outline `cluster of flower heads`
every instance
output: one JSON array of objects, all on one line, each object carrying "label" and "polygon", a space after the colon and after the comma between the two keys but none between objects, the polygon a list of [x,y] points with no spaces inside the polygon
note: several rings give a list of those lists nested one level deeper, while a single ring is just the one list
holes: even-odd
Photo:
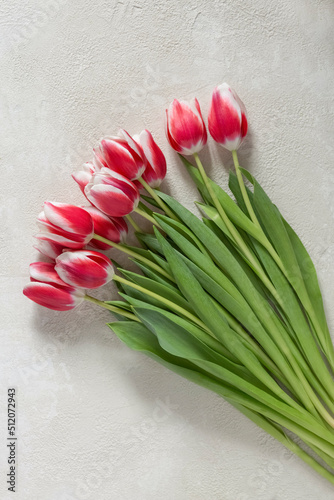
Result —
[{"label": "cluster of flower heads", "polygon": [[[130,136],[125,130],[121,130],[118,136],[102,138],[94,152],[92,161],[85,163],[80,171],[72,175],[90,204],[89,206],[79,206],[48,201],[44,203],[44,208],[37,220],[40,231],[36,236],[38,243],[36,247],[40,252],[49,258],[50,262],[36,262],[30,265],[31,282],[24,289],[24,294],[36,303],[55,310],[67,310],[76,307],[85,297],[84,289],[98,288],[112,279],[114,271],[111,262],[103,253],[87,249],[86,246],[105,251],[120,243],[124,243],[128,230],[124,217],[136,210],[140,199],[140,188],[158,188],[165,177],[167,169],[165,156],[148,130],[144,130],[137,136]],[[235,92],[225,83],[214,89],[208,116],[208,129],[213,139],[221,145],[231,151],[238,149],[247,132],[247,121],[245,107]],[[198,100],[180,101],[175,99],[166,111],[166,136],[172,148],[182,155],[191,155],[199,152],[207,144],[207,131]],[[96,237],[102,237],[103,241]]]}]

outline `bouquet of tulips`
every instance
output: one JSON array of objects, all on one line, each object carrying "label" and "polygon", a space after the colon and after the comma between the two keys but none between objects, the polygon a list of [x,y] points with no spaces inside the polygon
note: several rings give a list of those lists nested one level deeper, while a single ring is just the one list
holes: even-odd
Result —
[{"label": "bouquet of tulips", "polygon": [[[204,218],[199,218],[172,197],[162,192],[159,187],[166,174],[166,159],[148,129],[133,138],[123,129],[117,137],[107,137],[101,140],[92,160],[73,176],[90,205],[84,207],[47,201],[39,218],[38,250],[51,261],[36,262],[30,265],[31,282],[24,289],[24,295],[43,306],[62,311],[72,309],[87,300],[110,311],[117,320],[107,324],[119,338],[132,349],[143,352],[176,373],[218,394],[334,484],[334,351],[325,316],[322,298],[314,266],[302,242],[253,176],[239,165],[237,151],[247,133],[246,108],[236,93],[225,83],[213,90],[207,128],[215,141],[232,153],[235,169],[229,176],[229,184],[234,200],[208,176],[198,154],[207,143],[207,131],[197,99],[190,102],[174,100],[167,111],[166,132],[169,143],[178,153],[202,199],[196,205]],[[101,301],[85,292],[105,285],[113,279],[119,291],[119,300]],[[112,247],[128,255],[138,265],[138,273],[121,268],[112,260]],[[131,217],[132,211],[152,222],[152,231],[145,233]],[[129,223],[134,228],[139,246],[130,246],[125,243]],[[104,253],[111,250],[110,258]]]}]

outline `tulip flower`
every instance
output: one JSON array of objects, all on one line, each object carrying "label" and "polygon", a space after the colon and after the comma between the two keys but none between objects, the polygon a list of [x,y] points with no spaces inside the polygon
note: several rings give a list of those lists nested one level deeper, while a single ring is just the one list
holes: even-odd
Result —
[{"label": "tulip flower", "polygon": [[[89,206],[87,207],[83,207],[91,216],[93,220],[94,226],[94,232],[99,235],[115,243],[124,243],[128,232],[128,228],[126,223],[123,218],[117,217],[112,218],[108,216],[95,207]],[[89,244],[89,245],[102,250],[107,250],[113,247],[96,239],[92,239]]]},{"label": "tulip flower", "polygon": [[174,150],[184,155],[190,155],[199,152],[205,145],[207,141],[207,134],[205,124],[201,113],[200,106],[197,99],[194,99],[190,102],[182,101],[174,100],[166,111],[166,134],[170,144]]},{"label": "tulip flower", "polygon": [[83,194],[84,194],[84,190],[86,186],[90,181],[92,176],[95,172],[99,170],[93,163],[89,162],[88,162],[83,165],[82,170],[79,171],[72,174],[72,178],[76,181],[80,188]]},{"label": "tulip flower", "polygon": [[212,95],[211,105],[208,117],[208,127],[211,135],[215,141],[230,151],[238,149],[247,133],[247,126],[248,128],[245,106],[234,90],[230,88],[228,84],[225,83],[215,88]]},{"label": "tulip flower", "polygon": [[140,133],[139,140],[140,144],[142,148],[147,161],[146,168],[142,176],[142,178],[150,187],[155,188],[159,187],[166,175],[167,170],[166,161],[165,157],[160,149],[154,140],[151,133],[145,129]]},{"label": "tulip flower", "polygon": [[73,287],[63,282],[54,269],[54,265],[49,263],[37,262],[30,265],[31,282],[24,287],[23,293],[30,299],[40,305],[53,310],[61,311],[65,311],[73,309],[83,302],[85,296],[84,292]]},{"label": "tulip flower", "polygon": [[131,180],[137,179],[141,177],[146,167],[145,158],[141,146],[133,140],[131,136],[125,131],[121,129],[120,133],[123,137],[106,137],[101,140],[98,148],[94,150],[95,158],[95,165],[101,167],[106,167],[113,171],[122,175]]},{"label": "tulip flower", "polygon": [[130,213],[138,206],[139,200],[139,192],[136,186],[128,179],[122,175],[107,168],[103,167],[100,171],[95,173],[85,188],[85,194],[88,200],[96,207],[106,214],[112,217],[122,217]]},{"label": "tulip flower", "polygon": [[66,251],[57,257],[56,262],[55,269],[62,280],[73,287],[95,289],[109,282],[114,277],[114,269],[110,260],[103,254],[99,252],[86,250],[80,251]]},{"label": "tulip flower", "polygon": [[36,249],[42,254],[50,258],[51,259],[55,260],[58,255],[62,253],[64,247],[60,244],[56,243],[52,241],[43,240],[39,239],[37,245],[34,246],[35,250]]},{"label": "tulip flower", "polygon": [[92,218],[89,213],[82,208],[77,206],[63,203],[51,202],[44,202],[44,211],[37,217],[38,224],[42,232],[36,235],[37,239],[56,243],[66,248],[81,248],[87,244],[92,238],[94,230]]}]

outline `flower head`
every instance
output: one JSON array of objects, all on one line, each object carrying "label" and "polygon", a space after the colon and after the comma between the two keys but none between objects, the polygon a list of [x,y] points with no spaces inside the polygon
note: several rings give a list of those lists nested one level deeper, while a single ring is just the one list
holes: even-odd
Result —
[{"label": "flower head", "polygon": [[133,180],[140,178],[145,170],[146,166],[145,159],[141,146],[124,130],[120,130],[120,136],[106,137],[100,140],[98,148],[94,150],[95,158],[95,165],[101,168],[106,167],[113,171],[118,173],[127,178]]},{"label": "flower head", "polygon": [[139,137],[139,141],[142,148],[147,161],[145,170],[142,176],[143,180],[153,188],[158,188],[166,175],[167,169],[166,160],[164,155],[154,140],[151,133],[145,129],[140,133]]},{"label": "flower head", "polygon": [[212,95],[211,105],[208,117],[208,127],[211,135],[215,141],[230,151],[238,149],[247,133],[248,126],[245,106],[236,93],[228,84],[225,83],[215,88]]},{"label": "flower head", "polygon": [[185,155],[190,155],[199,152],[205,145],[207,141],[207,134],[205,124],[201,113],[200,106],[197,99],[194,99],[190,102],[182,101],[174,100],[166,111],[166,134],[172,148],[178,152]]},{"label": "flower head", "polygon": [[85,194],[88,200],[96,207],[106,214],[113,217],[122,217],[130,213],[138,206],[139,200],[139,192],[136,186],[129,179],[118,173],[110,170],[109,168],[103,167],[100,171],[95,173],[92,177],[90,182],[85,186]]},{"label": "flower head", "polygon": [[44,209],[38,217],[37,221],[40,228],[41,232],[36,235],[37,239],[55,243],[66,248],[82,248],[91,240],[94,230],[92,218],[89,213],[82,208],[77,206],[63,203],[53,202],[48,201],[44,203]]},{"label": "flower head", "polygon": [[57,257],[56,262],[55,269],[61,279],[69,285],[75,287],[92,289],[101,287],[112,279],[114,274],[114,269],[110,260],[103,254],[99,252],[87,250],[82,250],[80,251],[66,251]]},{"label": "flower head", "polygon": [[[99,235],[115,243],[121,243],[125,242],[126,237],[128,233],[128,228],[126,223],[124,219],[120,217],[110,217],[105,214],[98,209],[92,206],[82,207],[91,215],[94,225],[94,232]],[[92,239],[89,244],[91,246],[103,250],[107,250],[111,248],[111,246],[107,244],[96,239]]]},{"label": "flower head", "polygon": [[61,280],[54,268],[54,265],[50,263],[36,262],[30,265],[31,282],[24,287],[23,293],[31,300],[42,306],[46,307],[53,310],[64,311],[73,309],[83,302],[85,295],[83,291],[70,286]]}]

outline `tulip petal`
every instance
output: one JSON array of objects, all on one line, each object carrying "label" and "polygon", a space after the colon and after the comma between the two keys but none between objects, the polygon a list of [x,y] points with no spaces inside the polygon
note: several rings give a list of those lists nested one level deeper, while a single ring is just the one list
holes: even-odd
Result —
[{"label": "tulip petal", "polygon": [[47,219],[53,224],[61,228],[70,233],[85,234],[88,242],[93,232],[93,223],[89,214],[81,208],[74,205],[66,204],[65,203],[51,202],[48,201],[44,203],[44,212]]},{"label": "tulip petal", "polygon": [[145,181],[152,187],[155,188],[159,186],[166,175],[167,169],[166,160],[164,155],[161,150],[157,145],[153,138],[151,133],[146,129],[141,132],[140,137],[140,143],[142,147],[148,163],[147,164],[146,169],[142,176]]},{"label": "tulip petal", "polygon": [[50,258],[51,259],[55,260],[57,256],[61,253],[62,253],[63,247],[63,246],[56,243],[52,241],[43,240],[39,239],[37,245],[34,245],[34,248],[40,252],[42,254]]},{"label": "tulip petal", "polygon": [[79,249],[83,248],[84,245],[85,247],[85,242],[76,242],[65,237],[61,235],[59,235],[49,232],[40,232],[42,233],[37,233],[35,236],[36,239],[49,242],[52,243],[56,243],[64,248]]},{"label": "tulip petal", "polygon": [[30,275],[33,280],[40,282],[53,283],[57,284],[61,286],[67,286],[59,277],[59,276],[55,270],[54,264],[42,262],[35,262],[30,264]]},{"label": "tulip petal", "polygon": [[33,282],[28,284],[24,287],[23,294],[30,299],[40,305],[53,310],[61,311],[65,311],[73,309],[83,302],[84,298],[84,293],[78,290],[72,291],[68,287],[64,288],[54,284],[35,282]]},{"label": "tulip petal", "polygon": [[86,187],[85,193],[90,202],[107,215],[115,217],[122,217],[132,212],[135,207],[133,201],[128,198],[121,189],[110,185],[104,185],[103,184],[92,186],[88,191]]},{"label": "tulip petal", "polygon": [[[91,206],[89,207],[83,207],[91,216],[93,220],[94,226],[94,232],[99,235],[104,237],[112,242],[117,243],[124,242],[126,238],[128,232],[128,228],[126,223],[124,219],[120,217],[115,217],[111,218],[97,208]],[[111,248],[111,246],[92,238],[89,245],[103,250],[107,250]]]}]

